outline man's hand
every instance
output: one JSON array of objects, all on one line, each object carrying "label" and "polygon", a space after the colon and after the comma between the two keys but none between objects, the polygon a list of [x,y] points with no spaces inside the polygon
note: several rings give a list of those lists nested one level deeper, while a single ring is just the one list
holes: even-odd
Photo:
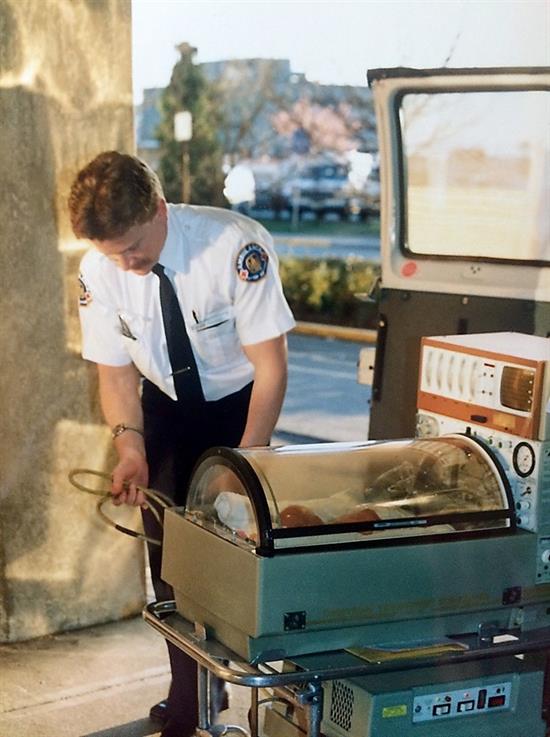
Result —
[{"label": "man's hand", "polygon": [[138,486],[146,487],[148,482],[148,466],[144,454],[135,449],[129,448],[121,452],[119,462],[113,470],[112,477],[112,487],[113,503],[116,505],[126,504],[132,506],[140,506],[146,509],[147,505],[145,496],[142,491],[137,489]]},{"label": "man's hand", "polygon": [[143,417],[139,395],[140,381],[139,373],[133,364],[121,366],[110,366],[98,364],[98,372],[101,404],[104,416],[110,428],[122,423],[132,428],[117,435],[113,440],[119,459],[112,476],[112,492],[114,505],[126,504],[134,506],[146,506],[145,495],[137,490],[136,486],[148,486],[148,468],[143,437],[139,428],[143,428]]}]

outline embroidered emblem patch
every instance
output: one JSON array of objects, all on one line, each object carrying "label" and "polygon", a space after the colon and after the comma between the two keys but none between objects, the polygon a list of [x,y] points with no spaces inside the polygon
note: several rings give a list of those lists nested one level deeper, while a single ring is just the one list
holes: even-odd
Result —
[{"label": "embroidered emblem patch", "polygon": [[79,277],[79,285],[80,289],[79,296],[79,305],[83,307],[89,305],[92,301],[92,297],[91,293],[85,283],[81,274]]},{"label": "embroidered emblem patch", "polygon": [[120,325],[121,332],[123,336],[132,340],[138,340],[132,333],[127,323],[119,313],[118,317]]},{"label": "embroidered emblem patch", "polygon": [[241,249],[237,257],[237,261],[236,265],[239,278],[245,281],[257,281],[266,275],[269,257],[266,251],[259,244],[253,243],[249,243]]}]

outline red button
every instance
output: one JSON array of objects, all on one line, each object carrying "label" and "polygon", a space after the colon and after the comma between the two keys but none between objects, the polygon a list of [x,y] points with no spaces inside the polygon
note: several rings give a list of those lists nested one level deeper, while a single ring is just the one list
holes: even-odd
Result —
[{"label": "red button", "polygon": [[417,271],[418,267],[416,262],[412,261],[407,261],[409,262],[404,263],[401,269],[401,275],[405,277],[410,277],[414,275]]}]

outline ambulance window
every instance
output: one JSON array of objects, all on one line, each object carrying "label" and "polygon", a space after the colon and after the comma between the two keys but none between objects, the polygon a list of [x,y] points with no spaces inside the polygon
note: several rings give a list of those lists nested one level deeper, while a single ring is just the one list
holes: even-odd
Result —
[{"label": "ambulance window", "polygon": [[493,92],[411,93],[403,95],[399,112],[403,153],[404,221],[404,249],[416,255],[525,261],[550,261],[550,92],[542,90],[516,91]]}]

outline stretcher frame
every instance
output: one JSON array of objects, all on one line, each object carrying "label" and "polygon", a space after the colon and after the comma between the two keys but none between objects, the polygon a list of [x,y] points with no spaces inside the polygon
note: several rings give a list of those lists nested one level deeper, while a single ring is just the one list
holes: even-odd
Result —
[{"label": "stretcher frame", "polygon": [[[298,670],[281,672],[268,663],[253,665],[208,635],[204,628],[185,619],[177,612],[175,601],[153,602],[143,609],[144,620],[166,639],[195,660],[198,666],[198,703],[199,723],[195,737],[220,737],[227,734],[239,734],[248,737],[258,737],[259,688],[273,689],[275,695],[296,706],[305,707],[308,727],[307,737],[320,737],[323,712],[323,682],[325,681],[457,663],[550,650],[550,627],[521,632],[517,630],[501,631],[487,623],[480,627],[479,633],[457,637],[456,641],[468,647],[464,650],[434,657],[419,657],[377,663],[367,662],[345,650],[287,659]],[[216,715],[210,711],[209,674],[230,683],[251,688],[251,705],[249,715],[249,730],[237,725],[213,724]],[[502,635],[511,637],[501,642]]]}]

